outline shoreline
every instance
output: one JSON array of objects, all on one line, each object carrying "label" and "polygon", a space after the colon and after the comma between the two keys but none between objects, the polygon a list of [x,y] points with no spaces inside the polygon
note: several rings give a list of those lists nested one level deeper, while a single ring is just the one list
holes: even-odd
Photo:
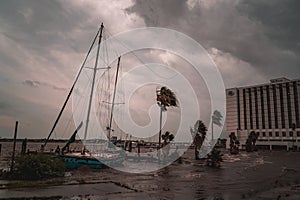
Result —
[{"label": "shoreline", "polygon": [[[11,183],[6,189],[2,186],[0,190],[0,196],[12,198],[17,194],[21,195],[25,193],[30,196],[52,197],[53,191],[65,191],[60,199],[117,199],[122,198],[169,199],[179,199],[183,198],[192,199],[206,198],[211,199],[293,199],[300,199],[300,158],[298,152],[274,152],[264,151],[249,153],[242,152],[236,156],[225,154],[221,169],[213,169],[205,166],[205,161],[193,160],[193,151],[190,150],[183,155],[181,162],[175,162],[171,165],[156,172],[143,174],[130,174],[107,168],[98,171],[85,169],[76,170],[67,172],[65,177],[41,181],[33,181],[31,187],[19,187],[23,185],[30,186],[30,182],[22,181],[6,182]],[[107,191],[100,189],[105,187]]]}]

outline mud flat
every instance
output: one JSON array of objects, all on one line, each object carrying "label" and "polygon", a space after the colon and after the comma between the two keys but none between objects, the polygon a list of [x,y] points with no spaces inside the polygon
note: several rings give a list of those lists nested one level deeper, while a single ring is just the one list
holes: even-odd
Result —
[{"label": "mud flat", "polygon": [[59,199],[229,199],[296,199],[300,199],[300,154],[296,152],[274,151],[264,151],[249,153],[242,152],[238,155],[233,156],[225,153],[221,169],[213,169],[205,166],[205,161],[197,161],[193,159],[193,151],[191,150],[185,153],[180,162],[175,162],[171,165],[156,172],[144,174],[132,174],[120,172],[109,168],[98,171],[84,170],[79,170],[68,172],[64,178],[59,178],[36,182],[0,181],[0,198],[8,198],[35,197]]}]

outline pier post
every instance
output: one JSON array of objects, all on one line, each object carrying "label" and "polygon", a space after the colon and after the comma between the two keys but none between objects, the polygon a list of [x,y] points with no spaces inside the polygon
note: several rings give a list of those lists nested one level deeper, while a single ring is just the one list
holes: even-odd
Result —
[{"label": "pier post", "polygon": [[127,151],[132,152],[132,141],[130,139],[129,144],[129,148],[128,146],[129,150]]},{"label": "pier post", "polygon": [[27,138],[25,138],[22,142],[22,144],[21,155],[25,155],[26,154],[27,144]]},{"label": "pier post", "polygon": [[137,144],[138,150],[138,154],[140,154],[140,144],[139,140]]},{"label": "pier post", "polygon": [[16,142],[17,136],[18,122],[19,121],[16,121],[15,128],[13,143],[13,149],[11,161],[11,167],[10,172],[12,173],[14,169],[15,154]]},{"label": "pier post", "polygon": [[140,145],[141,147],[139,140],[137,144],[138,152],[138,161],[140,161]]},{"label": "pier post", "polygon": [[0,158],[1,156],[2,144],[0,144]]}]

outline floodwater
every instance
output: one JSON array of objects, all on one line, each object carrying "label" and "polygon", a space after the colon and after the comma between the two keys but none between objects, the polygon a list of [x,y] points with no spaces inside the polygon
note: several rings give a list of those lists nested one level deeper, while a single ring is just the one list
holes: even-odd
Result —
[{"label": "floodwater", "polygon": [[[62,196],[57,199],[187,199],[223,199],[227,200],[236,199],[300,199],[300,152],[272,151],[261,151],[250,153],[242,152],[238,155],[230,155],[224,152],[224,161],[220,169],[216,169],[210,168],[205,165],[205,161],[194,160],[193,150],[188,150],[179,161],[175,162],[171,165],[156,172],[143,174],[133,174],[120,172],[109,168],[96,171],[86,170],[77,170],[66,173],[66,177],[51,180],[63,182],[60,185],[54,186],[35,188],[30,188],[0,189],[0,197],[4,198],[21,197],[29,197]],[[1,181],[0,186],[5,184],[5,182]]]}]

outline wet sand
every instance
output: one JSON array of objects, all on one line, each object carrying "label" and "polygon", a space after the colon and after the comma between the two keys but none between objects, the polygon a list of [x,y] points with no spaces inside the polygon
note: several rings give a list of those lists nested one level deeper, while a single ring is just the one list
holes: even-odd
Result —
[{"label": "wet sand", "polygon": [[38,188],[15,188],[5,189],[6,182],[2,182],[2,189],[0,189],[0,198],[23,197],[62,196],[57,199],[229,199],[300,199],[300,152],[268,151],[262,151],[250,153],[243,152],[238,155],[229,155],[225,153],[221,169],[213,169],[205,166],[205,161],[197,161],[193,159],[193,151],[191,150],[185,153],[180,162],[175,162],[171,165],[154,173],[140,174],[141,175],[123,173],[109,168],[98,171],[84,170],[79,170],[68,172],[66,177],[49,180],[52,184],[59,181],[59,186],[45,186]]}]

